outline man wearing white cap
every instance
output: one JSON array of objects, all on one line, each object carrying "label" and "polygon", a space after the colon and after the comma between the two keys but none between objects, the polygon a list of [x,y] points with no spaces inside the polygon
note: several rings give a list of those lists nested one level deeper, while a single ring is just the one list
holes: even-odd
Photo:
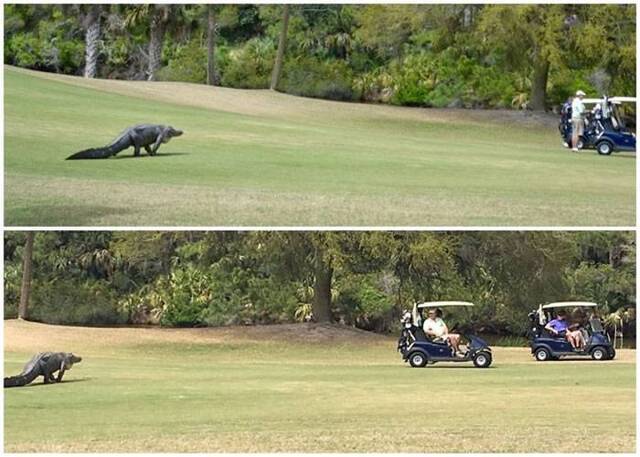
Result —
[{"label": "man wearing white cap", "polygon": [[582,101],[585,95],[584,91],[578,90],[572,102],[572,151],[579,152],[578,146],[579,136],[583,135],[584,131],[584,121],[583,114],[585,111],[585,107]]}]

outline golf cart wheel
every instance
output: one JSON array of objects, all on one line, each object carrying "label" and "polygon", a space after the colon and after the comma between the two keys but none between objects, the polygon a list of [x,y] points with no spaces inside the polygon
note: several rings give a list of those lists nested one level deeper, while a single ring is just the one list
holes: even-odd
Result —
[{"label": "golf cart wheel", "polygon": [[609,357],[608,351],[603,347],[599,346],[594,348],[591,352],[591,356],[593,360],[607,360]]},{"label": "golf cart wheel", "polygon": [[552,359],[551,354],[549,350],[545,348],[538,348],[535,352],[534,354],[537,361],[547,361]]},{"label": "golf cart wheel", "polygon": [[609,360],[613,360],[614,359],[616,355],[616,351],[615,348],[611,348],[610,351],[609,356]]},{"label": "golf cart wheel", "polygon": [[490,366],[492,362],[492,358],[491,353],[484,351],[480,351],[482,352],[477,353],[473,360],[475,367],[482,368],[486,368]]},{"label": "golf cart wheel", "polygon": [[610,155],[613,151],[613,147],[611,143],[607,141],[603,141],[599,143],[598,143],[596,147],[598,154],[603,155]]},{"label": "golf cart wheel", "polygon": [[420,368],[425,366],[427,364],[428,360],[426,356],[423,353],[419,352],[413,352],[413,353],[409,355],[409,362],[412,367],[416,367]]}]

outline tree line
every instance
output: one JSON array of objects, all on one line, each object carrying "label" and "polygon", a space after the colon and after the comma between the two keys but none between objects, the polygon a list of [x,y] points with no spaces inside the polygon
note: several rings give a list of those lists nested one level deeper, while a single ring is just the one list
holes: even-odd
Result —
[{"label": "tree line", "polygon": [[248,325],[311,321],[339,323],[377,332],[397,331],[400,314],[416,302],[453,299],[470,301],[478,305],[457,324],[484,333],[503,335],[526,335],[528,313],[540,304],[554,301],[584,300],[597,302],[607,322],[635,335],[635,240],[632,232],[301,232],[223,232],[47,232],[6,232],[4,241],[5,263],[5,318],[20,317],[49,323],[103,325],[126,324],[151,324],[167,326],[203,326]]},{"label": "tree line", "polygon": [[120,4],[44,5],[5,5],[5,63],[40,70],[104,78],[182,81],[241,88],[269,88],[303,96],[417,106],[548,109],[563,102],[579,88],[592,95],[611,94],[635,95],[635,5],[556,4],[496,5],[218,5]]}]

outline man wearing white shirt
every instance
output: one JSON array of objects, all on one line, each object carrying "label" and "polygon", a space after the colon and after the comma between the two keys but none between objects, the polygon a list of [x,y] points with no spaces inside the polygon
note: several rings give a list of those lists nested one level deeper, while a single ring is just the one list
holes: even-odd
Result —
[{"label": "man wearing white shirt", "polygon": [[459,349],[460,335],[451,333],[449,333],[446,325],[442,319],[437,316],[437,309],[430,309],[428,312],[428,317],[423,324],[423,329],[425,334],[436,341],[448,341],[458,356],[465,356]]},{"label": "man wearing white shirt", "polygon": [[579,151],[578,146],[579,137],[584,134],[584,117],[585,107],[582,101],[585,95],[584,91],[578,90],[575,97],[572,102],[572,149],[575,153]]}]

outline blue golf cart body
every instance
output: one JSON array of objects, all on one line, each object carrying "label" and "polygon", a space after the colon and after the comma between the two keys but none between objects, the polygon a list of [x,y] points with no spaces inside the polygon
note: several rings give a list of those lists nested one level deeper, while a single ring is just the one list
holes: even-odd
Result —
[{"label": "blue golf cart body", "polygon": [[[635,98],[627,97],[604,97],[600,99],[584,99],[583,103],[596,105],[586,116],[584,132],[579,141],[579,149],[596,149],[600,155],[609,155],[613,152],[628,151],[636,151],[636,140],[635,135],[625,124],[619,112],[618,106],[625,102],[635,102]],[[572,134],[571,111],[571,103],[566,103],[562,108],[559,129],[564,144],[567,148],[571,143]]]},{"label": "blue golf cart body", "polygon": [[492,354],[491,349],[484,340],[474,335],[468,334],[461,335],[467,342],[463,356],[456,354],[453,348],[445,341],[432,340],[426,336],[422,328],[423,317],[421,312],[426,308],[435,308],[451,306],[474,306],[470,303],[464,302],[428,302],[414,305],[414,312],[405,312],[401,321],[403,328],[402,333],[398,341],[398,350],[401,354],[404,361],[409,363],[413,367],[422,367],[439,362],[472,362],[477,368],[485,368],[490,366],[492,362]]},{"label": "blue golf cart body", "polygon": [[[566,356],[577,357],[590,357],[595,360],[609,360],[614,358],[616,353],[609,336],[605,331],[600,320],[593,313],[597,304],[586,302],[559,302],[541,306],[530,313],[529,317],[531,324],[529,333],[531,353],[538,361],[556,360]],[[582,324],[580,330],[583,334],[586,344],[583,351],[575,350],[564,336],[554,335],[544,328],[546,324],[555,317],[555,311],[562,308],[585,308],[592,311],[592,316]]]}]

